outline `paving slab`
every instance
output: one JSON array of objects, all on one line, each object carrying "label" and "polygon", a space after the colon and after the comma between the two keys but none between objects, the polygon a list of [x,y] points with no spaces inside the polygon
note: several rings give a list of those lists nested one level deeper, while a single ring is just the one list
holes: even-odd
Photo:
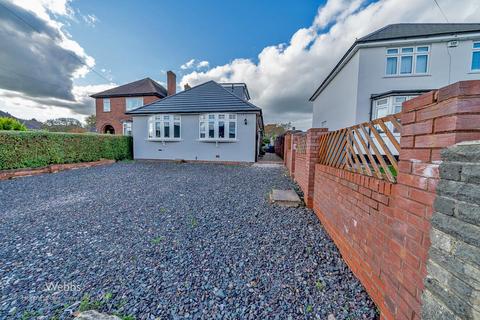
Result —
[{"label": "paving slab", "polygon": [[301,205],[301,201],[297,193],[293,190],[285,190],[273,189],[270,195],[270,201],[281,206],[293,207],[297,207]]}]

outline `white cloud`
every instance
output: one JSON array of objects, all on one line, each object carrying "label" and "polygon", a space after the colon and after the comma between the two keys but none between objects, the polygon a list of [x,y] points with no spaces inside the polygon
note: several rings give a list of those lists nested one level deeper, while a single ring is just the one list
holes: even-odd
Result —
[{"label": "white cloud", "polygon": [[190,69],[194,66],[195,60],[196,59],[192,59],[188,61],[180,66],[181,69],[184,70]]},{"label": "white cloud", "polygon": [[209,67],[209,62],[204,60],[205,61],[200,61],[197,65],[196,67],[198,68],[196,69],[207,68]]},{"label": "white cloud", "polygon": [[[62,23],[58,21],[58,16],[70,20],[75,19],[74,12],[70,7],[68,0],[41,0],[37,1],[21,0],[13,0],[3,4],[8,9],[0,10],[0,43],[4,44],[0,58],[0,110],[7,111],[16,116],[28,119],[33,117],[43,120],[58,116],[75,116],[81,119],[84,115],[93,113],[93,99],[89,98],[89,94],[110,88],[113,84],[106,84],[94,86],[74,86],[74,79],[85,76],[95,64],[94,58],[86,54],[85,50],[64,31]],[[106,70],[105,74],[111,79],[110,70]]]},{"label": "white cloud", "polygon": [[112,83],[110,84],[74,86],[72,92],[74,96],[74,101],[69,101],[60,99],[44,97],[26,97],[23,93],[9,90],[0,89],[0,110],[5,111],[19,118],[28,119],[34,118],[40,121],[60,117],[72,117],[83,121],[87,115],[94,114],[95,107],[94,104],[94,99],[90,98],[89,95],[109,89],[116,85]]},{"label": "white cloud", "polygon": [[195,59],[191,59],[180,66],[180,68],[183,70],[196,69],[208,68],[209,66],[209,62],[205,60],[197,62],[197,60]]},{"label": "white cloud", "polygon": [[[320,7],[311,27],[300,29],[292,35],[289,43],[266,47],[258,54],[258,64],[251,60],[238,58],[227,64],[214,67],[203,72],[195,71],[183,76],[180,85],[187,83],[195,85],[211,80],[230,82],[246,82],[252,98],[252,102],[263,108],[266,122],[291,122],[298,128],[308,128],[311,124],[311,105],[308,99],[324,78],[348,48],[356,39],[388,24],[402,22],[443,22],[442,16],[432,0],[383,0],[370,4],[363,0],[329,0],[324,6]],[[457,1],[442,1],[443,10],[447,13],[450,22],[477,22],[480,14],[480,2],[476,0],[459,0]]]},{"label": "white cloud", "polygon": [[85,23],[89,26],[91,27],[95,27],[96,23],[100,20],[93,14],[89,14],[85,15],[82,15],[82,18]]}]

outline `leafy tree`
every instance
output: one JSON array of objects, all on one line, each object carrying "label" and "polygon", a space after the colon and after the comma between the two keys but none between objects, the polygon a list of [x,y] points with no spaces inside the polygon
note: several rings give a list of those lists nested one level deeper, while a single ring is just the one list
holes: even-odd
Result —
[{"label": "leafy tree", "polygon": [[27,130],[26,126],[17,120],[12,118],[6,117],[0,117],[0,130],[10,130],[23,131],[27,131]]},{"label": "leafy tree", "polygon": [[85,132],[85,130],[79,120],[72,118],[59,118],[55,119],[50,119],[45,122],[42,127],[42,129],[52,132]]},{"label": "leafy tree", "polygon": [[95,131],[96,125],[96,115],[89,115],[85,120],[86,124],[85,128],[89,131]]},{"label": "leafy tree", "polygon": [[268,138],[269,139],[273,137],[274,138],[284,133],[292,127],[290,121],[289,123],[271,124],[269,124],[265,125],[264,130],[264,137]]}]

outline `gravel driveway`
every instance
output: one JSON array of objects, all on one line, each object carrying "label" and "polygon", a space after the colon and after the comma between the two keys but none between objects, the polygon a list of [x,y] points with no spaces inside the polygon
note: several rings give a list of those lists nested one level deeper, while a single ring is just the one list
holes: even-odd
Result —
[{"label": "gravel driveway", "polygon": [[267,194],[273,188],[290,188],[294,186],[282,168],[269,168],[207,164],[187,164],[125,162],[107,166],[68,171],[0,182],[0,318],[69,319],[73,310],[94,308],[139,319],[334,319],[373,319],[377,317],[375,307],[359,282],[351,273],[312,211],[305,208],[279,208],[268,203]]}]

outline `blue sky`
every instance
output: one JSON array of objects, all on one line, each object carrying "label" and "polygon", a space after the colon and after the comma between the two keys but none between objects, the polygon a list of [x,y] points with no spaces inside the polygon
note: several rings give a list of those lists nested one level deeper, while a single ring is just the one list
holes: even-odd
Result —
[{"label": "blue sky", "polygon": [[[444,18],[433,0],[327,0],[323,1],[249,0],[236,1],[218,0],[109,1],[79,0],[0,0],[0,42],[2,46],[0,57],[0,109],[23,119],[37,118],[42,121],[59,117],[72,117],[82,120],[94,112],[94,101],[88,95],[149,76],[160,82],[166,81],[164,71],[171,70],[176,71],[179,90],[186,83],[193,86],[209,80],[221,82],[245,82],[248,86],[252,102],[263,109],[265,123],[290,123],[301,129],[310,128],[312,120],[312,104],[307,100],[336,63],[356,39],[392,23],[407,22],[445,22]],[[477,22],[480,15],[480,0],[437,0],[451,22]],[[84,65],[92,67],[103,76],[98,76]]]},{"label": "blue sky", "polygon": [[[289,41],[292,34],[301,27],[308,27],[315,17],[317,8],[323,2],[310,0],[294,1],[215,1],[211,0],[201,1],[117,1],[113,6],[111,1],[75,1],[71,6],[85,14],[94,14],[98,19],[94,27],[83,23],[72,23],[67,29],[73,37],[96,61],[95,69],[109,69],[115,83],[123,83],[148,76],[163,81],[165,77],[160,70],[174,70],[179,77],[186,72],[179,67],[192,58],[209,61],[210,65],[222,65],[238,57],[249,58],[256,61],[259,52],[266,46]],[[101,83],[105,81],[94,74],[90,74],[87,78],[78,80],[78,84]]]}]

